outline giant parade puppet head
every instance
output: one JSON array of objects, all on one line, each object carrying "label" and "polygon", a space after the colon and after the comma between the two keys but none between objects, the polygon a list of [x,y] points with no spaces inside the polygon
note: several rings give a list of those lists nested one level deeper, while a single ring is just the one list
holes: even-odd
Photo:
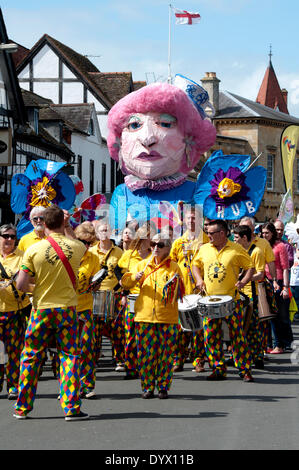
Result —
[{"label": "giant parade puppet head", "polygon": [[125,184],[116,188],[112,197],[111,204],[114,211],[114,228],[122,229],[127,217],[139,220],[148,220],[159,215],[158,205],[162,201],[166,201],[176,206],[180,200],[192,204],[195,183],[187,180],[188,175],[198,162],[202,154],[212,146],[216,137],[216,130],[204,113],[204,105],[208,97],[206,91],[192,81],[193,92],[188,94],[182,89],[175,85],[163,83],[153,83],[127,95],[115,104],[110,111],[108,117],[108,126],[109,132],[107,142],[110,154],[113,159],[119,162],[119,166],[125,177]]}]

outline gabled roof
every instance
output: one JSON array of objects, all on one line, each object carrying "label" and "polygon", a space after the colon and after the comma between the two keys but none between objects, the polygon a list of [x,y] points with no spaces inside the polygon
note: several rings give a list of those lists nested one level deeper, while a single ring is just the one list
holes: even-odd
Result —
[{"label": "gabled roof", "polygon": [[[21,92],[17,75],[16,70],[11,54],[4,50],[1,53],[1,61],[0,59],[1,72],[5,86],[14,120],[22,124],[26,122],[27,117],[26,112],[22,98]],[[0,9],[0,43],[5,44],[10,42],[7,34],[6,27],[3,16],[1,8]]]},{"label": "gabled roof", "polygon": [[[81,103],[79,104],[54,104],[50,105],[50,109],[65,122],[68,126],[74,130],[85,134],[89,134],[90,121],[95,108],[93,104],[87,103]],[[45,120],[46,115],[42,114],[41,119]]]},{"label": "gabled roof", "polygon": [[266,71],[260,88],[256,100],[256,102],[261,104],[288,114],[288,110],[286,102],[283,94],[278,82],[272,63],[270,58],[268,69]]},{"label": "gabled roof", "polygon": [[93,81],[96,85],[109,99],[114,105],[118,100],[122,98],[126,95],[134,90],[134,85],[132,79],[132,72],[113,72],[109,73],[93,72],[89,72],[89,76]]},{"label": "gabled roof", "polygon": [[273,109],[235,94],[226,91],[219,93],[219,110],[214,119],[243,119],[251,118],[264,119],[276,121],[280,121],[284,123],[292,123],[299,124],[299,119],[290,115]]},{"label": "gabled roof", "polygon": [[146,85],[146,82],[142,81],[133,82],[131,72],[119,72],[103,73],[85,56],[75,51],[61,42],[46,34],[45,33],[27,54],[24,54],[17,66],[17,70],[18,74],[26,67],[28,63],[41,48],[46,44],[55,51],[60,58],[85,85],[90,91],[102,104],[108,110],[120,99],[129,93]]}]

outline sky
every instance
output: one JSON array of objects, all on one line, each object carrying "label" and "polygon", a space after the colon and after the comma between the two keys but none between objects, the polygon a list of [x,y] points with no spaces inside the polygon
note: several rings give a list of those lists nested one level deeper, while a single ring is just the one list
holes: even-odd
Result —
[{"label": "sky", "polygon": [[199,84],[206,72],[215,72],[220,81],[220,90],[231,92],[255,101],[260,86],[269,62],[270,44],[272,49],[272,63],[281,88],[288,89],[288,106],[290,114],[299,117],[299,68],[297,35],[299,11],[299,0],[175,0],[171,5],[178,9],[199,13],[201,17],[200,23],[193,25],[176,25],[174,13],[168,0],[38,0],[0,0],[1,7],[9,38],[26,47],[30,48],[46,33],[82,54],[87,55],[101,72],[132,72],[134,81],[145,80],[149,83],[156,81],[167,81],[168,73],[168,55],[170,46],[170,68],[172,76],[178,73],[186,76]]}]

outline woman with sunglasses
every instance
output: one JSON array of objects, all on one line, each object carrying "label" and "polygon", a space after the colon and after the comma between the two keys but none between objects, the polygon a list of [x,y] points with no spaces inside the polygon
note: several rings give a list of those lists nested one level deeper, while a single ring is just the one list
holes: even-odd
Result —
[{"label": "woman with sunglasses", "polygon": [[78,297],[77,314],[79,321],[79,332],[81,352],[80,367],[80,381],[81,385],[80,398],[91,399],[95,397],[96,369],[96,362],[95,339],[93,313],[93,299],[92,292],[89,290],[90,280],[100,270],[98,257],[88,249],[96,242],[95,228],[91,222],[84,222],[75,228],[74,232],[78,240],[85,244],[87,249],[81,261],[78,273],[78,286],[77,291]]},{"label": "woman with sunglasses", "polygon": [[[124,315],[125,331],[125,364],[126,374],[124,378],[127,380],[139,377],[137,359],[137,353],[136,334],[134,318],[135,314],[132,305],[133,299],[139,295],[140,290],[137,284],[127,292],[126,301],[126,306]],[[119,261],[118,265],[122,270],[123,273],[131,271],[140,262],[144,259],[148,259],[151,254],[150,239],[151,234],[153,235],[156,231],[154,225],[145,224],[137,230],[135,239],[131,241],[129,250],[125,250]]]},{"label": "woman with sunglasses", "polygon": [[158,395],[160,399],[168,398],[168,392],[171,386],[173,374],[173,355],[177,344],[178,324],[178,296],[184,296],[183,278],[179,266],[170,257],[171,242],[167,235],[162,232],[153,237],[151,243],[152,255],[139,263],[132,271],[125,274],[122,278],[122,286],[126,289],[131,289],[138,284],[140,288],[140,293],[135,303],[135,322],[137,337],[138,362],[142,391],[142,398],[146,399],[153,398],[156,386],[158,390]]},{"label": "woman with sunglasses", "polygon": [[17,391],[18,387],[20,360],[20,356],[24,340],[23,313],[31,310],[31,305],[28,296],[17,290],[12,280],[14,276],[18,271],[22,261],[23,256],[23,252],[16,247],[16,229],[14,225],[10,224],[0,226],[0,277],[0,340],[5,346],[8,358],[6,365],[0,363],[0,392],[3,388],[4,376],[6,372],[8,399],[16,399],[18,395]]}]

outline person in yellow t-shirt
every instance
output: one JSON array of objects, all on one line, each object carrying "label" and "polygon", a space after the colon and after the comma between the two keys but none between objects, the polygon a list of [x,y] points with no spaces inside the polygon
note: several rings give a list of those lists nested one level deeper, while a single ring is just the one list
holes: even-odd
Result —
[{"label": "person in yellow t-shirt", "polygon": [[92,277],[99,271],[99,260],[97,256],[88,249],[93,245],[96,240],[95,231],[93,224],[89,222],[84,222],[75,228],[74,232],[77,239],[83,243],[87,249],[81,261],[78,273],[78,282],[77,293],[78,297],[77,314],[79,322],[79,332],[81,353],[80,358],[80,380],[81,386],[80,397],[90,399],[95,398],[96,370],[96,361],[95,338],[93,310],[93,293],[90,287]]},{"label": "person in yellow t-shirt", "polygon": [[[24,292],[28,292],[31,277],[35,277],[35,286],[33,294],[33,306],[25,336],[25,344],[21,357],[18,397],[15,407],[14,417],[18,419],[24,419],[33,408],[40,368],[44,352],[53,330],[54,330],[58,348],[59,358],[61,364],[59,380],[60,384],[60,401],[66,421],[71,421],[89,418],[80,409],[80,364],[79,331],[76,311],[77,301],[76,287],[70,273],[77,277],[81,260],[85,252],[86,248],[82,242],[64,236],[65,229],[64,212],[57,205],[52,205],[44,211],[44,220],[48,238],[33,245],[26,250],[16,282],[16,288]],[[63,262],[52,243],[57,244],[62,251],[69,264]]]},{"label": "person in yellow t-shirt", "polygon": [[103,219],[98,222],[95,229],[98,242],[90,248],[90,251],[98,257],[99,263],[99,269],[106,267],[108,270],[108,275],[101,283],[97,289],[101,291],[107,291],[106,295],[106,303],[110,305],[111,297],[114,299],[114,319],[109,318],[106,322],[105,317],[96,316],[95,320],[97,357],[99,357],[101,352],[102,336],[107,336],[110,340],[112,345],[113,359],[116,363],[116,371],[120,372],[125,370],[124,365],[124,334],[123,307],[121,301],[121,296],[118,276],[121,277],[121,273],[118,274],[118,262],[123,253],[122,249],[114,245],[111,239],[111,229],[108,223]]},{"label": "person in yellow t-shirt", "polygon": [[[137,359],[137,350],[135,324],[134,320],[135,314],[133,306],[134,302],[139,295],[140,289],[138,285],[136,285],[127,291],[126,306],[124,316],[125,338],[125,364],[126,374],[124,378],[128,380],[139,377]],[[117,265],[122,269],[122,274],[134,270],[137,264],[151,255],[150,240],[151,232],[153,235],[154,228],[153,226],[146,224],[137,230],[135,239],[131,241],[129,249],[124,251]]]},{"label": "person in yellow t-shirt", "polygon": [[131,289],[138,283],[140,287],[140,292],[134,306],[135,312],[135,321],[137,336],[138,362],[142,391],[142,398],[153,398],[156,385],[160,399],[168,398],[168,392],[171,386],[173,373],[173,357],[177,343],[178,321],[178,297],[184,296],[184,289],[182,273],[177,263],[172,260],[169,255],[171,247],[171,240],[162,231],[153,237],[151,242],[152,256],[138,263],[134,270],[123,275],[121,283],[125,289]]},{"label": "person in yellow t-shirt", "polygon": [[34,206],[30,213],[30,221],[33,227],[32,231],[22,237],[19,242],[18,247],[21,251],[25,252],[27,248],[33,244],[38,242],[45,238],[45,227],[43,214],[46,208],[42,206]]},{"label": "person in yellow t-shirt", "polygon": [[[243,316],[242,305],[238,291],[250,281],[254,271],[252,261],[243,247],[228,240],[228,224],[222,220],[209,221],[207,233],[210,242],[203,245],[199,250],[193,261],[193,273],[196,279],[196,284],[200,292],[209,295],[230,296],[235,303],[232,314],[224,318],[229,328],[235,365],[239,370],[240,377],[246,382],[254,381],[251,374],[251,356],[243,332]],[[222,380],[226,378],[226,367],[221,336],[222,318],[212,318],[204,317],[204,335],[206,352],[212,372],[206,380]],[[242,280],[237,280],[241,267],[245,273]]]},{"label": "person in yellow t-shirt", "polygon": [[234,228],[234,241],[242,246],[247,251],[251,258],[255,269],[255,271],[250,282],[246,284],[242,290],[250,299],[250,303],[244,316],[244,330],[255,368],[260,369],[264,369],[264,353],[262,343],[262,338],[261,331],[259,327],[258,306],[258,282],[264,279],[265,263],[265,259],[261,250],[257,247],[252,239],[252,233],[250,229],[247,225],[240,225]]},{"label": "person in yellow t-shirt", "polygon": [[0,227],[0,308],[0,348],[2,345],[2,354],[4,350],[4,344],[7,355],[7,360],[6,364],[0,360],[0,392],[2,391],[4,380],[4,375],[6,375],[6,384],[8,395],[8,399],[12,400],[17,398],[18,382],[19,378],[20,356],[24,341],[24,332],[23,315],[27,315],[31,308],[30,300],[27,295],[17,290],[13,281],[14,276],[19,270],[23,256],[23,252],[16,247],[16,227],[11,224],[5,224]]},{"label": "person in yellow t-shirt", "polygon": [[[173,242],[170,255],[173,260],[178,263],[182,273],[184,281],[186,295],[193,294],[195,289],[196,285],[192,272],[192,261],[200,246],[204,243],[208,241],[207,235],[202,231],[202,218],[199,212],[195,208],[191,208],[186,211],[184,218],[187,230],[184,234]],[[179,324],[177,352],[174,364],[174,372],[178,372],[183,371],[185,361],[189,355],[188,346],[191,344],[190,356],[192,357],[195,372],[204,372],[205,353],[204,346],[203,330],[195,332],[183,331]]]}]

